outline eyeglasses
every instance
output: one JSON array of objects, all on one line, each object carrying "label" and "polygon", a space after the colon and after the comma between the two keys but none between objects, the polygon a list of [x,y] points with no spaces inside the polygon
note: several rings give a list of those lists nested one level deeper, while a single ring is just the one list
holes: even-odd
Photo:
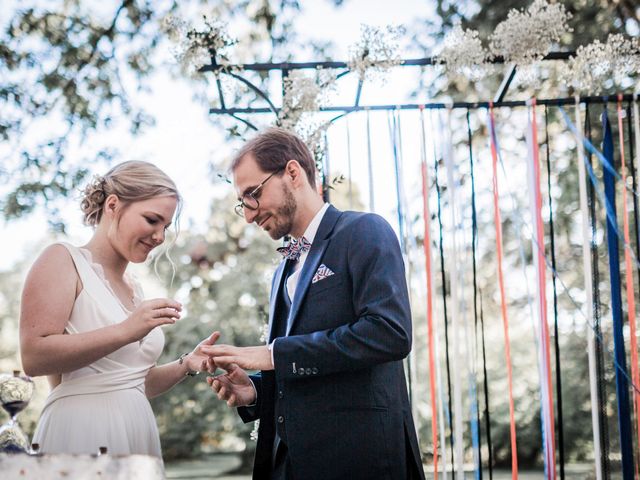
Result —
[{"label": "eyeglasses", "polygon": [[260,195],[261,190],[266,183],[270,179],[275,175],[283,171],[284,167],[273,172],[258,185],[255,189],[248,193],[243,195],[240,201],[234,208],[236,214],[244,218],[244,208],[254,211],[259,208],[259,203],[258,198]]}]

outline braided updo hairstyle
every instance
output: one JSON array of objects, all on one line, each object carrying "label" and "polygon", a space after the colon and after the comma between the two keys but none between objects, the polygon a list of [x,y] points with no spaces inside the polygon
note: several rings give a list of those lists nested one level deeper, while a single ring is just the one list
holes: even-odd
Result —
[{"label": "braided updo hairstyle", "polygon": [[102,218],[106,198],[114,193],[125,206],[135,202],[161,196],[173,196],[178,200],[179,210],[181,203],[181,197],[174,182],[161,170],[153,164],[142,161],[128,161],[116,165],[103,176],[97,176],[82,192],[81,209],[84,215],[84,224],[96,227]]}]

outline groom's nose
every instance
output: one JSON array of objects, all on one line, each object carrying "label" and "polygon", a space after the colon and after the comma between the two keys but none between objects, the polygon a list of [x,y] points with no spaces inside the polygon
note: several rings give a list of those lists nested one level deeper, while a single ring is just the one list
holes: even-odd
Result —
[{"label": "groom's nose", "polygon": [[247,208],[244,208],[244,217],[247,223],[250,224],[257,220],[259,210],[251,210]]}]

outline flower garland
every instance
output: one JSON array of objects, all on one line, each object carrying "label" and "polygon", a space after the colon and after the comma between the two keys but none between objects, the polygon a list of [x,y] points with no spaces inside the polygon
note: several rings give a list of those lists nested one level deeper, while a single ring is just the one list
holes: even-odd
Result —
[{"label": "flower garland", "polygon": [[231,63],[226,53],[227,48],[236,44],[237,40],[229,36],[223,23],[219,21],[214,21],[203,15],[205,29],[188,28],[186,21],[170,16],[163,21],[163,28],[173,42],[177,45],[174,54],[181,65],[187,72],[195,72],[204,65],[210,62],[219,67],[220,70],[231,69]]},{"label": "flower garland", "polygon": [[637,72],[640,67],[640,43],[637,38],[629,40],[618,34],[610,34],[605,44],[597,40],[586,46],[580,46],[576,52],[576,56],[569,59],[563,67],[560,78],[578,92],[596,92],[604,88],[613,81],[616,86],[621,86],[628,75]]},{"label": "flower garland", "polygon": [[535,67],[551,50],[553,45],[562,39],[563,35],[572,31],[568,24],[571,14],[566,11],[564,5],[558,3],[550,4],[545,0],[536,0],[526,11],[513,9],[509,11],[507,19],[499,24],[489,38],[489,49],[485,49],[477,31],[470,29],[464,30],[457,24],[445,38],[443,51],[437,56],[437,63],[443,64],[445,72],[450,77],[464,77],[473,81],[478,81],[494,71],[489,61],[498,58],[518,66],[520,83],[529,84],[536,80]]},{"label": "flower garland", "polygon": [[543,59],[551,50],[553,44],[558,42],[564,34],[573,31],[567,24],[572,15],[567,12],[564,6],[560,3],[549,4],[546,0],[536,0],[526,11],[510,10],[507,19],[498,24],[490,39],[490,50],[493,55],[503,57],[506,62],[514,63],[520,66],[533,64]]},{"label": "flower garland", "polygon": [[361,25],[360,30],[360,37],[358,41],[349,48],[350,53],[348,62],[347,62],[349,70],[356,73],[361,81],[378,79],[391,68],[402,63],[399,54],[399,38],[406,32],[403,26],[393,26],[379,27],[367,25]]},{"label": "flower garland", "polygon": [[482,44],[477,31],[470,29],[463,30],[460,25],[456,25],[446,37],[443,43],[443,47],[439,54],[435,57],[435,63],[442,65],[447,74],[455,77],[459,76],[469,78],[474,81],[482,79],[493,69],[493,65],[488,62],[489,54]]},{"label": "flower garland", "polygon": [[326,105],[330,96],[334,93],[336,77],[331,71],[319,71],[315,79],[307,76],[301,71],[293,71],[284,80],[284,92],[282,106],[276,121],[277,125],[300,135],[314,155],[317,162],[321,159],[324,152],[324,135],[331,122],[320,120],[316,115],[322,106]]}]

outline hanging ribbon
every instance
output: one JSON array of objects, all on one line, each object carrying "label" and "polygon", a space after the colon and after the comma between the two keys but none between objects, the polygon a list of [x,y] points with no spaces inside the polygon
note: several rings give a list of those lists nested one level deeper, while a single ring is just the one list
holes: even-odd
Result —
[{"label": "hanging ribbon", "polygon": [[[470,111],[468,108],[466,113],[467,135],[470,163],[471,192],[472,208],[472,257],[474,304],[473,303],[474,319],[474,328],[473,343],[468,348],[472,353],[472,357],[469,363],[470,368],[469,377],[470,398],[472,443],[474,454],[476,480],[482,480],[481,431],[480,425],[479,402],[477,391],[477,356],[478,322],[477,299],[476,249],[477,239],[477,220],[475,202],[475,191],[472,135],[470,121]],[[467,335],[469,345],[471,341],[470,335]]]},{"label": "hanging ribbon", "polygon": [[480,295],[480,314],[481,336],[482,349],[483,367],[484,388],[485,402],[485,414],[487,435],[487,439],[489,458],[488,457],[489,476],[490,480],[493,480],[493,462],[491,428],[489,402],[488,377],[487,370],[485,337],[484,324],[483,308],[482,295]]},{"label": "hanging ribbon", "polygon": [[[486,358],[484,338],[484,328],[482,316],[482,306],[480,306],[480,314],[478,314],[478,295],[479,291],[477,283],[477,259],[476,257],[478,234],[475,183],[473,145],[473,138],[470,119],[470,110],[467,108],[466,117],[470,167],[471,191],[472,219],[472,257],[473,277],[475,334],[476,344],[477,346],[478,330],[478,320],[480,317],[481,327],[481,336],[483,371],[483,382],[485,401],[484,409],[487,435],[488,451],[489,458],[488,461],[489,475],[491,480],[493,474],[492,465],[493,461],[490,428],[488,382],[486,364]],[[480,413],[479,402],[476,398],[476,415],[478,444],[481,444]],[[482,461],[481,450],[479,447],[478,452],[478,478],[482,479]]]},{"label": "hanging ribbon", "polygon": [[[445,391],[442,378],[442,369],[440,363],[440,338],[438,322],[434,321],[434,334],[436,370],[436,377],[438,397],[438,418],[440,441],[440,447],[442,451],[441,458],[443,462],[443,480],[447,480],[448,476],[447,465],[447,443],[446,426],[450,424],[450,387],[449,376],[447,376],[448,384],[448,389]],[[439,247],[442,246],[442,223],[440,219],[441,206],[440,193],[438,181],[438,160],[436,140],[439,136],[431,114],[430,113],[429,118],[431,132],[433,132],[432,139],[433,154],[435,171],[434,180],[437,196],[437,210],[439,229]],[[443,282],[443,304],[445,331],[447,326],[446,286]],[[444,276],[444,263],[443,250],[440,248],[440,256],[441,272]],[[445,343],[445,356],[446,368],[448,368],[448,348]],[[435,285],[435,281],[432,281],[432,285]],[[452,447],[450,452],[454,453]]]},{"label": "hanging ribbon", "polygon": [[[640,115],[637,100],[633,100],[633,129],[635,133],[634,140],[635,138],[636,155],[640,154]],[[633,199],[634,207],[634,217],[636,229],[635,236],[636,234],[636,247],[637,257],[640,258],[640,223],[638,217],[638,196],[634,195]],[[634,163],[635,157],[632,148],[631,150],[630,166],[632,178],[632,188],[635,193],[637,190],[636,173]],[[629,119],[629,130],[630,146],[633,147],[633,143],[631,143],[631,122]],[[638,274],[640,277],[640,266],[638,266]]]},{"label": "hanging ribbon", "polygon": [[[633,142],[634,134],[632,119],[635,123],[635,118],[631,113],[632,104],[630,101],[627,105],[627,135],[629,139],[629,169],[631,172],[631,188],[635,193],[637,184],[636,179],[635,154]],[[638,196],[633,194],[633,219],[635,227],[636,247],[636,257],[640,259],[640,230],[637,230],[640,226],[638,222]],[[640,265],[637,264],[638,274],[640,277]],[[636,136],[636,142],[638,139],[636,134]]]},{"label": "hanging ribbon", "polygon": [[[589,200],[591,231],[592,270],[594,291],[594,302],[593,306],[594,316],[594,332],[596,336],[596,351],[598,391],[598,413],[601,430],[600,442],[602,454],[603,472],[605,480],[610,479],[610,449],[607,407],[607,387],[605,370],[604,353],[605,344],[602,335],[602,310],[599,285],[600,285],[600,272],[599,261],[598,232],[596,213],[596,185],[593,181],[593,170],[591,149],[584,165],[588,167],[590,177],[589,188]],[[586,119],[585,124],[586,136],[584,145],[592,141],[591,118],[589,104],[586,103]],[[616,362],[615,357],[612,362]]]},{"label": "hanging ribbon", "polygon": [[[397,109],[388,113],[388,125],[394,163],[396,189],[398,221],[400,236],[400,244],[406,267],[406,279],[409,286],[411,285],[413,269],[410,253],[410,242],[415,248],[415,238],[411,233],[410,228],[410,224],[407,220],[407,212],[408,208],[405,194],[403,186],[403,181],[402,142],[399,110]],[[408,382],[409,397],[414,418],[417,418],[417,403],[413,401],[413,388],[416,383],[415,360],[415,350],[412,350],[407,358]],[[413,290],[409,287],[409,291],[410,301]]]},{"label": "hanging ribbon", "polygon": [[366,124],[367,146],[368,173],[369,195],[369,212],[375,212],[374,191],[373,166],[372,158],[371,139],[370,114],[369,109],[366,109]]},{"label": "hanging ribbon", "polygon": [[399,236],[402,250],[406,255],[406,248],[407,242],[404,218],[405,202],[403,202],[402,185],[402,175],[400,159],[399,144],[399,132],[398,119],[395,111],[389,111],[387,119],[394,163],[395,183],[396,189],[397,211],[399,231]]},{"label": "hanging ribbon", "polygon": [[597,408],[598,402],[598,391],[596,366],[595,331],[590,327],[594,325],[593,314],[593,284],[592,280],[591,245],[588,204],[587,199],[587,181],[585,165],[585,153],[582,138],[582,130],[579,97],[575,97],[575,114],[577,130],[578,167],[579,173],[579,194],[582,219],[582,228],[583,270],[586,311],[585,315],[587,322],[588,360],[592,423],[595,462],[596,480],[602,480],[602,474],[600,422]]},{"label": "hanging ribbon", "polygon": [[[627,189],[625,188],[627,176],[624,143],[623,113],[622,108],[622,95],[618,94],[617,108],[618,126],[620,147],[621,169],[621,174],[623,185],[622,191],[623,215],[623,223],[625,247],[624,249],[625,259],[625,281],[628,309],[628,314],[630,333],[631,367],[632,377],[632,381],[635,386],[640,386],[640,374],[638,370],[638,354],[637,349],[635,295],[633,277],[633,270],[631,256],[633,253],[630,240],[627,200]],[[634,407],[637,425],[637,436],[638,444],[640,447],[640,394],[636,389],[633,392]],[[638,477],[636,470],[636,478]]]},{"label": "hanging ribbon", "polygon": [[536,102],[533,98],[529,103],[528,130],[527,140],[529,153],[528,167],[530,191],[530,202],[532,221],[535,225],[534,234],[532,238],[532,248],[534,252],[534,262],[537,272],[537,293],[538,313],[539,353],[538,357],[541,383],[541,419],[543,427],[543,447],[546,478],[554,480],[556,475],[555,462],[555,443],[552,387],[550,353],[550,341],[547,314],[546,283],[545,276],[544,227],[541,214],[542,204],[538,139],[537,140]]},{"label": "hanging ribbon", "polygon": [[328,136],[326,130],[323,135],[324,149],[323,167],[322,176],[322,195],[325,202],[330,202],[330,189],[329,187],[331,182],[330,175],[330,160],[328,140]]},{"label": "hanging ribbon", "polygon": [[349,209],[352,210],[353,208],[353,203],[352,180],[352,157],[351,152],[350,129],[349,116],[346,116],[346,130],[347,152],[348,174],[348,187]]},{"label": "hanging ribbon", "polygon": [[[595,190],[604,206],[608,224],[610,226],[612,233],[624,242],[625,248],[628,244],[625,242],[623,233],[619,230],[617,222],[617,216],[615,210],[615,202],[611,202],[605,191],[598,189],[599,182],[590,163],[587,163],[586,166],[591,182],[594,186]],[[603,154],[596,149],[588,139],[583,138],[583,143],[586,149],[602,161],[604,167],[603,171],[612,177],[612,181],[622,177],[613,169],[611,162],[607,159],[605,154]],[[576,135],[576,129],[563,108],[559,106],[559,109],[563,115],[566,122],[572,132]],[[634,264],[640,269],[640,261],[636,256],[632,249],[630,249]],[[632,192],[636,195],[636,191]]]},{"label": "hanging ribbon", "polygon": [[499,192],[498,188],[496,135],[493,104],[491,101],[489,109],[489,116],[490,138],[492,160],[493,180],[493,189],[494,219],[496,235],[496,251],[498,267],[498,274],[501,303],[501,310],[505,340],[505,357],[507,369],[509,392],[510,439],[511,443],[512,471],[512,480],[518,479],[518,466],[517,453],[516,430],[514,408],[512,370],[509,334],[503,271],[502,264],[502,228],[499,207]]},{"label": "hanging ribbon", "polygon": [[432,245],[430,229],[430,222],[431,216],[428,197],[429,179],[426,158],[426,139],[424,119],[424,107],[420,108],[421,132],[421,162],[422,184],[424,231],[424,238],[423,243],[425,259],[425,269],[427,285],[427,315],[428,335],[429,379],[430,395],[432,419],[431,423],[433,454],[434,478],[438,478],[438,432],[436,390],[436,370],[434,354],[434,329],[433,306],[433,283],[432,260]]},{"label": "hanging ribbon", "polygon": [[[620,273],[617,226],[617,218],[615,208],[615,177],[606,167],[603,172],[605,192],[606,197],[612,211],[612,215],[607,215],[607,239],[609,258],[609,267],[611,283],[611,308],[613,319],[614,353],[618,365],[626,372],[626,363],[624,341],[621,296]],[[618,412],[618,423],[620,435],[620,443],[622,458],[622,470],[624,478],[633,478],[633,466],[632,441],[630,418],[628,382],[618,367],[615,371]],[[609,164],[613,165],[614,151],[611,128],[605,106],[602,116],[602,121],[604,133],[603,152]]]},{"label": "hanging ribbon", "polygon": [[[447,290],[443,237],[442,206],[441,189],[439,183],[439,161],[437,153],[434,155],[435,163],[435,180],[437,196],[437,214],[439,229],[439,249],[443,306],[445,349],[445,357],[447,377],[447,408],[446,417],[452,432],[452,406],[451,383],[448,325]],[[452,470],[455,464],[454,459],[454,444],[453,435],[450,435],[451,459]],[[438,128],[438,138],[441,138],[442,131]]]},{"label": "hanging ribbon", "polygon": [[[560,471],[560,476],[561,480],[565,479],[564,465],[565,461],[564,456],[564,431],[563,412],[562,391],[561,370],[558,319],[558,300],[556,279],[556,275],[552,274],[554,321],[555,366],[556,376],[556,391],[558,415],[557,422]],[[547,183],[549,215],[551,261],[553,272],[557,271],[556,264],[555,236],[551,181],[550,141],[548,127],[548,109],[545,104],[545,142],[547,174]]]},{"label": "hanging ribbon", "polygon": [[456,474],[457,479],[464,479],[463,428],[462,390],[461,373],[462,365],[459,365],[460,355],[461,331],[459,305],[459,268],[457,230],[458,225],[456,201],[457,195],[454,177],[453,147],[451,135],[451,109],[447,109],[447,142],[444,151],[444,159],[447,172],[447,184],[449,195],[449,204],[451,228],[450,232],[451,238],[450,279],[451,313],[453,336],[454,416],[454,439]]},{"label": "hanging ribbon", "polygon": [[[417,250],[416,238],[412,231],[412,222],[408,221],[411,216],[405,188],[405,184],[403,148],[402,131],[400,110],[398,107],[394,112],[394,127],[395,137],[394,147],[396,163],[397,178],[399,183],[398,188],[399,205],[401,205],[402,213],[401,217],[403,226],[402,230],[405,236],[404,243],[407,284],[411,285],[413,278],[414,267],[411,252]],[[410,394],[412,399],[414,398],[413,389],[417,384],[416,357],[417,351],[412,349],[407,359],[407,364]],[[418,418],[418,407],[417,402],[411,402],[413,418]],[[412,344],[415,344],[415,330],[412,330]],[[410,299],[412,302],[412,295],[413,289],[410,288]]]}]

